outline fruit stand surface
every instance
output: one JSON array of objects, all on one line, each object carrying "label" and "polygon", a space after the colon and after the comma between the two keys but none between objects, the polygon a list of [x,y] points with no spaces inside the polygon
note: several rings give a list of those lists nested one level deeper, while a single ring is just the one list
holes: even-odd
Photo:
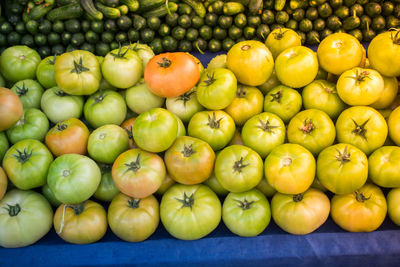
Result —
[{"label": "fruit stand surface", "polygon": [[[73,245],[65,242],[57,236],[54,229],[37,243],[29,247],[14,249],[0,248],[0,266],[109,266],[113,265],[124,266],[132,265],[149,266],[270,266],[278,265],[283,266],[295,265],[302,266],[400,266],[400,227],[395,226],[388,217],[378,230],[370,233],[350,233],[343,230],[330,219],[313,233],[303,236],[290,235],[282,230],[272,221],[263,233],[256,237],[250,238],[244,238],[236,236],[230,232],[222,222],[210,235],[199,240],[191,241],[178,240],[169,235],[161,223],[155,233],[148,240],[138,243],[130,243],[122,241],[108,229],[106,236],[97,243],[86,245]],[[206,68],[208,61],[217,54],[208,53],[203,55],[195,54],[203,63]]]}]

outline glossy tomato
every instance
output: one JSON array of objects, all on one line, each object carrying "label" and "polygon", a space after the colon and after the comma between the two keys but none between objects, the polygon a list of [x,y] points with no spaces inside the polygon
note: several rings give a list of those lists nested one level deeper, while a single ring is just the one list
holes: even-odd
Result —
[{"label": "glossy tomato", "polygon": [[164,226],[169,233],[176,238],[186,240],[194,240],[202,238],[212,232],[218,225],[221,219],[221,204],[217,196],[211,189],[204,185],[187,185],[175,184],[163,195],[160,206],[160,217]]},{"label": "glossy tomato", "polygon": [[212,58],[208,64],[207,66],[207,70],[211,70],[217,68],[227,68],[227,55],[225,54],[221,54],[223,55],[218,55]]},{"label": "glossy tomato", "polygon": [[303,193],[292,195],[288,195],[280,193],[276,193],[272,199],[271,204],[272,217],[277,225],[285,231],[292,234],[301,235],[309,234],[319,228],[328,218],[330,210],[330,205],[329,198],[324,193],[317,189],[311,188]]},{"label": "glossy tomato", "polygon": [[209,178],[213,170],[215,158],[215,154],[209,144],[200,139],[188,136],[182,136],[177,138],[171,147],[164,153],[164,161],[171,178],[182,184],[197,184],[202,182]]},{"label": "glossy tomato", "polygon": [[279,29],[274,29],[268,36],[265,41],[265,45],[268,47],[271,52],[274,59],[276,59],[281,52],[287,48],[293,47],[296,46],[301,46],[301,38],[294,30],[286,28],[277,28]]},{"label": "glossy tomato", "polygon": [[370,232],[376,230],[383,222],[386,216],[387,210],[387,205],[385,197],[381,189],[375,185],[367,183],[363,187],[352,193],[340,195],[335,195],[331,200],[331,216],[335,223],[345,230],[351,232]]},{"label": "glossy tomato", "polygon": [[387,195],[387,200],[388,214],[393,223],[400,226],[400,188],[396,188],[389,191],[389,193]]},{"label": "glossy tomato", "polygon": [[56,198],[48,185],[49,184],[45,184],[42,188],[41,192],[42,194],[52,206],[56,208],[60,206],[62,203],[57,199]]},{"label": "glossy tomato", "polygon": [[0,202],[0,230],[0,246],[8,248],[15,248],[28,246],[36,242],[48,233],[52,225],[53,212],[51,206],[43,196],[33,191],[27,191],[15,189],[9,191]]},{"label": "glossy tomato", "polygon": [[392,111],[388,119],[388,123],[389,135],[391,139],[396,145],[400,145],[400,107],[398,107]]},{"label": "glossy tomato", "polygon": [[53,217],[54,228],[56,232],[64,241],[75,244],[90,244],[99,241],[105,234],[108,226],[107,223],[107,215],[105,209],[99,204],[91,200],[87,200],[82,203],[73,205],[69,204],[63,204],[58,207]]},{"label": "glossy tomato", "polygon": [[2,199],[5,194],[7,190],[8,180],[6,175],[3,169],[0,166],[0,200]]},{"label": "glossy tomato", "polygon": [[138,83],[131,87],[126,90],[125,99],[128,107],[135,113],[140,114],[149,110],[153,108],[159,108],[163,106],[165,99],[153,93],[144,82],[142,83]]},{"label": "glossy tomato", "polygon": [[5,132],[0,132],[0,162],[2,162],[3,158],[9,147],[9,143],[6,135]]},{"label": "glossy tomato", "polygon": [[144,198],[156,192],[161,185],[166,173],[166,169],[163,161],[161,157],[155,154],[139,149],[131,149],[119,155],[115,161],[112,168],[112,176],[115,184],[122,193],[135,198]]},{"label": "glossy tomato", "polygon": [[111,202],[114,197],[120,192],[118,188],[116,186],[112,178],[111,169],[112,169],[112,165],[108,164],[99,164],[100,169],[102,174],[100,183],[95,193],[94,192],[94,197],[102,201],[109,202]]},{"label": "glossy tomato", "polygon": [[130,242],[137,242],[144,241],[154,233],[158,226],[160,220],[159,209],[159,205],[157,200],[153,195],[140,199],[136,199],[120,193],[112,201],[108,209],[108,222],[113,233],[123,240]]},{"label": "glossy tomato", "polygon": [[46,183],[47,174],[49,167],[53,160],[53,157],[47,147],[40,142],[36,140],[27,139],[14,144],[6,153],[3,160],[3,166],[6,173],[11,182],[18,188],[23,190],[27,190],[42,186]]},{"label": "glossy tomato", "polygon": [[388,187],[392,188],[396,187],[400,187],[400,174],[399,170],[400,162],[400,148],[396,146],[384,146],[374,151],[370,156],[368,160],[369,173],[369,177],[371,181],[378,185],[382,187]]},{"label": "glossy tomato", "polygon": [[166,175],[163,180],[161,185],[155,193],[156,195],[161,196],[174,184],[176,183],[170,176],[167,172]]},{"label": "glossy tomato", "polygon": [[183,52],[177,52],[173,53],[165,53],[157,55],[150,60],[145,68],[144,75],[145,82],[153,93],[162,97],[176,97],[188,91],[194,87],[200,78],[200,70],[192,56]]},{"label": "glossy tomato", "polygon": [[319,155],[317,161],[317,175],[319,180],[323,186],[332,192],[338,194],[348,194],[358,189],[364,185],[368,176],[368,160],[365,154],[360,150],[354,146],[349,144],[345,144],[338,144],[325,148]]},{"label": "glossy tomato", "polygon": [[184,123],[188,123],[194,114],[205,109],[199,102],[197,98],[196,88],[194,88],[189,91],[177,97],[171,98],[166,98],[166,108],[172,113],[179,117]]},{"label": "glossy tomato", "polygon": [[45,140],[46,145],[55,156],[59,156],[65,154],[78,154],[85,155],[87,151],[87,146],[89,135],[89,131],[86,125],[80,120],[75,118],[72,118],[67,120],[57,123],[54,127],[50,129],[46,135]]},{"label": "glossy tomato", "polygon": [[215,175],[215,174],[214,170],[211,175],[207,180],[202,183],[206,185],[210,188],[210,189],[218,195],[218,196],[223,197],[227,195],[228,195],[229,191],[224,188],[219,182]]},{"label": "glossy tomato", "polygon": [[227,66],[235,75],[240,83],[251,86],[258,86],[265,83],[271,75],[274,67],[274,59],[269,49],[262,43],[258,41],[248,40],[246,41],[242,41],[234,45],[227,53]]},{"label": "glossy tomato", "polygon": [[264,95],[265,95],[270,91],[276,87],[280,85],[281,85],[281,83],[278,78],[274,69],[271,75],[267,81],[263,84],[259,86],[256,87],[259,88]]},{"label": "glossy tomato", "polygon": [[129,139],[129,147],[132,148],[137,148],[137,146],[134,141],[132,133],[133,124],[136,118],[137,117],[132,117],[124,121],[121,125],[122,128],[127,132]]},{"label": "glossy tomato", "polygon": [[222,218],[224,223],[230,231],[237,235],[247,237],[256,236],[263,232],[270,222],[271,216],[271,211],[269,203],[266,197],[261,192],[256,189],[254,189],[240,193],[229,193],[227,197],[225,198],[222,209]]},{"label": "glossy tomato", "polygon": [[309,188],[313,181],[315,176],[316,164],[314,157],[307,149],[297,144],[283,144],[274,148],[265,160],[264,168],[265,176],[269,184],[279,192],[285,194],[299,194],[304,192]]},{"label": "glossy tomato", "polygon": [[378,99],[378,100],[371,104],[372,107],[378,109],[383,109],[387,108],[392,104],[396,97],[398,92],[399,86],[396,77],[390,77],[382,76],[383,78],[384,83],[384,87],[383,91]]},{"label": "glossy tomato", "polygon": [[57,86],[56,80],[55,79],[54,66],[56,58],[56,56],[48,56],[41,61],[37,67],[36,72],[36,77],[39,83],[45,88],[50,88],[56,86]]},{"label": "glossy tomato", "polygon": [[143,72],[145,68],[150,59],[154,57],[155,55],[153,51],[150,46],[137,42],[129,45],[129,48],[136,52],[141,60],[142,62],[143,70]]},{"label": "glossy tomato", "polygon": [[40,108],[40,104],[42,96],[42,95],[44,91],[42,87],[37,81],[29,79],[24,79],[26,80],[19,81],[12,86],[14,87],[11,87],[11,91],[12,91],[16,94],[17,94],[20,99],[24,109],[31,108]]},{"label": "glossy tomato", "polygon": [[9,128],[20,119],[23,113],[23,106],[21,101],[15,93],[8,89],[0,86],[0,131],[3,131]]}]

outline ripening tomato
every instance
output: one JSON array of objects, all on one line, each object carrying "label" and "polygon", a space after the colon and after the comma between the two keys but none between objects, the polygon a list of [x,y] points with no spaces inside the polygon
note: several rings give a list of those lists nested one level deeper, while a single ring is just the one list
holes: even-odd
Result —
[{"label": "ripening tomato", "polygon": [[271,75],[274,67],[274,59],[269,49],[261,42],[252,40],[245,41],[242,41],[231,47],[227,54],[227,66],[235,75],[240,83],[251,86],[258,86],[265,83]]},{"label": "ripening tomato", "polygon": [[167,172],[165,177],[162,183],[158,190],[155,193],[156,195],[161,196],[173,185],[176,183],[170,176]]},{"label": "ripening tomato", "polygon": [[396,108],[390,113],[388,120],[388,122],[389,134],[391,139],[396,145],[400,145],[400,106]]},{"label": "ripening tomato", "polygon": [[387,200],[388,210],[388,214],[393,223],[394,223],[399,226],[400,226],[400,188],[393,188],[387,195]]},{"label": "ripening tomato", "polygon": [[267,81],[263,84],[259,86],[256,87],[265,95],[270,91],[276,87],[280,85],[281,85],[281,83],[278,78],[274,69],[271,75]]},{"label": "ripening tomato", "polygon": [[208,64],[207,66],[207,70],[211,70],[217,68],[227,68],[227,55],[225,54],[221,54],[223,55],[218,55],[212,58]]},{"label": "ripening tomato", "polygon": [[301,38],[294,30],[287,28],[279,28],[274,30],[270,33],[265,41],[265,45],[268,47],[271,52],[274,59],[276,59],[281,52],[287,48],[297,46],[301,46]]},{"label": "ripening tomato", "polygon": [[102,205],[90,200],[88,200],[78,204],[63,204],[58,207],[54,215],[53,222],[55,231],[61,238],[67,242],[75,244],[90,244],[99,241],[105,234],[108,226],[107,223],[107,215],[105,210]]},{"label": "ripening tomato", "polygon": [[21,101],[15,93],[8,89],[0,86],[0,131],[6,130],[19,120],[23,114],[23,106]]},{"label": "ripening tomato", "polygon": [[87,147],[88,139],[90,133],[86,125],[80,120],[75,118],[72,118],[67,120],[57,123],[54,127],[49,130],[45,138],[45,142],[50,151],[56,156],[59,156],[65,154],[78,154],[85,155],[87,151]]},{"label": "ripening tomato", "polygon": [[331,216],[335,223],[345,230],[352,232],[370,232],[376,230],[383,222],[386,216],[387,210],[387,205],[385,197],[381,189],[375,185],[367,183],[364,186],[352,193],[340,195],[335,195],[331,200]]},{"label": "ripening tomato", "polygon": [[370,156],[368,160],[369,173],[369,177],[371,181],[378,185],[382,187],[389,187],[391,188],[400,187],[400,174],[399,170],[400,162],[400,147],[394,146],[384,146],[374,151]]},{"label": "ripening tomato", "polygon": [[384,87],[383,91],[378,99],[378,100],[371,104],[372,107],[376,109],[383,109],[387,108],[392,104],[396,97],[398,92],[399,86],[396,77],[390,77],[382,76],[383,78],[384,83]]},{"label": "ripening tomato", "polygon": [[196,87],[187,92],[177,97],[171,98],[166,98],[166,108],[172,113],[179,117],[184,123],[188,123],[194,114],[205,109],[199,102],[197,98]]},{"label": "ripening tomato", "polygon": [[265,177],[264,177],[256,187],[256,189],[257,189],[261,192],[266,196],[269,198],[273,197],[274,195],[277,191],[270,185]]},{"label": "ripening tomato", "polygon": [[5,194],[7,189],[8,181],[7,177],[3,169],[0,166],[0,200],[2,199]]},{"label": "ripening tomato", "polygon": [[137,117],[132,117],[124,121],[121,125],[121,127],[125,130],[128,135],[129,139],[129,147],[132,148],[137,148],[137,146],[134,141],[132,133],[133,124],[136,118]]},{"label": "ripening tomato", "polygon": [[165,53],[157,55],[150,60],[147,65],[144,72],[144,79],[149,88],[153,93],[162,97],[176,97],[188,91],[194,87],[200,78],[200,70],[192,56],[182,52],[176,52],[174,53]]}]

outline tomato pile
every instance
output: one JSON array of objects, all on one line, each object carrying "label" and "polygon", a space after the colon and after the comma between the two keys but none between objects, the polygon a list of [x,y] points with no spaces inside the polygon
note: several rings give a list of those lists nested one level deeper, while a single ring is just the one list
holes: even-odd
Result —
[{"label": "tomato pile", "polygon": [[199,239],[213,231],[221,221],[235,234],[241,236],[256,236],[266,229],[272,218],[278,226],[288,233],[302,235],[311,233],[323,224],[329,216],[343,229],[353,232],[374,231],[380,226],[388,213],[393,222],[400,226],[400,113],[397,78],[400,74],[400,32],[395,30],[380,34],[373,39],[366,51],[356,38],[346,33],[335,33],[324,39],[316,52],[301,45],[295,32],[287,29],[284,43],[272,33],[264,44],[258,41],[245,41],[235,44],[226,55],[215,56],[205,69],[197,58],[187,53],[180,52],[155,55],[149,47],[141,44],[120,47],[99,58],[87,51],[77,50],[41,60],[37,52],[25,46],[8,47],[2,54],[0,60],[0,158],[0,245],[4,247],[21,247],[35,243],[53,227],[61,238],[68,242],[82,244],[100,241],[109,227],[119,238],[131,242],[143,241],[153,234],[160,222],[173,237],[185,240]]}]

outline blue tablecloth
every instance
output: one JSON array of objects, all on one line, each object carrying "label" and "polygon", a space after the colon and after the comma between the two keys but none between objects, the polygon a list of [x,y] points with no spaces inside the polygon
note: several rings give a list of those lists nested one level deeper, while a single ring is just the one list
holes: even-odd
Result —
[{"label": "blue tablecloth", "polygon": [[[400,266],[400,227],[396,226],[387,218],[384,223],[377,231],[370,233],[349,233],[342,230],[329,218],[327,222],[315,232],[304,236],[298,236],[287,234],[272,221],[265,231],[259,236],[252,238],[242,238],[234,235],[221,223],[218,228],[205,238],[194,241],[184,241],[175,239],[169,235],[161,224],[156,231],[148,240],[138,243],[130,243],[121,241],[109,229],[105,237],[100,241],[94,244],[84,245],[72,245],[64,242],[53,230],[36,244],[25,248],[13,249],[0,248],[0,266],[109,266],[114,265],[123,266],[130,265],[153,266],[203,266],[207,265],[230,266],[270,266],[277,265],[286,266],[290,265],[303,266]],[[208,62],[215,54],[208,53],[204,55],[196,54],[206,67]]]}]

